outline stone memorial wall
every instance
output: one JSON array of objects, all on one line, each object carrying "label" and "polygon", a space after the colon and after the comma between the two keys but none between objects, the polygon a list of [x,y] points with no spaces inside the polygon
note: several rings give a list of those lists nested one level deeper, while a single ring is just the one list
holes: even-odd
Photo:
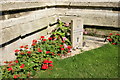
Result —
[{"label": "stone memorial wall", "polygon": [[[0,62],[4,60],[11,60],[15,59],[14,52],[15,49],[24,44],[30,44],[32,40],[37,38],[41,35],[46,35],[52,31],[55,27],[57,20],[58,19],[62,20],[64,22],[69,22],[74,18],[80,18],[85,21],[84,22],[83,25],[98,25],[100,28],[100,26],[117,27],[115,28],[119,27],[118,22],[119,8],[119,4],[118,0],[102,2],[104,1],[100,0],[98,1],[100,2],[94,1],[86,1],[84,2],[80,0],[2,0],[0,3]],[[50,26],[48,29],[48,25]]]}]

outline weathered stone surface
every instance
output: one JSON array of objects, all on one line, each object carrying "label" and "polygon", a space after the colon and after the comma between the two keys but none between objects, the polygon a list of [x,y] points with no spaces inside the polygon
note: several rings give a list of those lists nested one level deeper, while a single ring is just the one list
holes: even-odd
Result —
[{"label": "weathered stone surface", "polygon": [[9,41],[19,36],[20,36],[21,32],[22,32],[20,27],[17,25],[13,26],[8,28],[2,29],[2,36],[1,34],[2,38],[2,43],[8,42]]},{"label": "weathered stone surface", "polygon": [[117,11],[110,11],[104,10],[106,11],[98,10],[89,10],[75,9],[69,9],[71,10],[65,9],[67,10],[63,9],[64,10],[60,9],[62,10],[59,9],[60,12],[64,12],[65,14],[62,15],[62,13],[60,18],[63,20],[67,19],[66,20],[66,21],[69,20],[70,22],[70,20],[65,18],[68,18],[64,16],[80,17],[84,19],[84,25],[95,25],[104,26],[108,26],[119,27],[118,24],[118,15],[119,15]]},{"label": "weathered stone surface", "polygon": [[74,18],[76,19],[72,19],[71,26],[71,36],[72,46],[74,49],[78,48],[82,48],[83,40],[83,20],[79,18]]},{"label": "weathered stone surface", "polygon": [[[0,20],[0,24],[2,24],[2,28],[1,26],[0,29],[3,28],[4,28],[15,25],[20,24],[29,23],[27,22],[38,20],[39,19],[47,16],[51,16],[55,14],[54,11],[56,10],[53,8],[44,10],[33,11],[31,12],[27,15],[16,18],[12,18],[7,20]],[[49,14],[48,15],[48,13],[49,13]]]},{"label": "weathered stone surface", "polygon": [[95,1],[91,2],[93,1],[86,2],[88,1],[84,2],[86,1],[80,2],[81,1],[76,2],[72,1],[74,2],[71,2],[70,6],[87,6],[100,7],[119,7],[118,4],[118,2],[108,2],[110,1],[106,2],[105,1],[103,2],[99,0],[98,2],[97,0]]}]

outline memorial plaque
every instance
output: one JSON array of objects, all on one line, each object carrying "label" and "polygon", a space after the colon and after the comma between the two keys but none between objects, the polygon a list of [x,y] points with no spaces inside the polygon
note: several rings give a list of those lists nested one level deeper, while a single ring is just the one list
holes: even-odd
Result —
[{"label": "memorial plaque", "polygon": [[71,22],[71,37],[72,45],[73,49],[82,48],[83,38],[83,23],[82,19],[78,18],[74,18],[76,19],[72,19]]}]

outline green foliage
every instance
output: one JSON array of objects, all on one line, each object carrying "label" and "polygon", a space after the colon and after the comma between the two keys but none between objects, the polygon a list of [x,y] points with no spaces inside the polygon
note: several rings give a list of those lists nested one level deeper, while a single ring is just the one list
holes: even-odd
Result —
[{"label": "green foliage", "polygon": [[112,44],[115,45],[120,45],[120,34],[114,33],[110,33],[107,40]]},{"label": "green foliage", "polygon": [[[69,41],[70,37],[70,27],[68,26],[63,26],[66,25],[62,22],[59,22],[58,27],[57,25],[57,29],[54,30],[54,33],[53,31],[51,35],[47,40],[44,36],[40,36],[40,39],[38,40],[33,40],[32,43],[31,47],[29,50],[28,45],[20,46],[20,49],[16,49],[15,51],[16,59],[15,61],[5,61],[4,63],[8,64],[7,65],[1,66],[2,72],[2,78],[29,78],[30,76],[34,76],[36,72],[36,71],[40,71],[44,70],[49,69],[52,67],[53,67],[52,62],[53,58],[60,58],[61,55],[66,54],[69,52],[70,52],[71,48],[70,43],[71,45],[70,39]],[[65,44],[66,46],[66,47],[64,46]]]}]

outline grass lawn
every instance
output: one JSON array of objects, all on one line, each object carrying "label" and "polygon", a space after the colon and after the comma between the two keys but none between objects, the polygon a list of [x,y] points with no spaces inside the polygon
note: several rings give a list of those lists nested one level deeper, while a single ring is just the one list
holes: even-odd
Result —
[{"label": "grass lawn", "polygon": [[37,74],[33,77],[38,78],[117,78],[118,76],[118,46],[107,44],[102,47],[92,50],[84,52],[81,54],[76,55],[76,56],[64,59],[57,60],[57,59],[52,62],[54,62],[53,66],[54,64],[53,70],[48,70],[37,72]]}]

